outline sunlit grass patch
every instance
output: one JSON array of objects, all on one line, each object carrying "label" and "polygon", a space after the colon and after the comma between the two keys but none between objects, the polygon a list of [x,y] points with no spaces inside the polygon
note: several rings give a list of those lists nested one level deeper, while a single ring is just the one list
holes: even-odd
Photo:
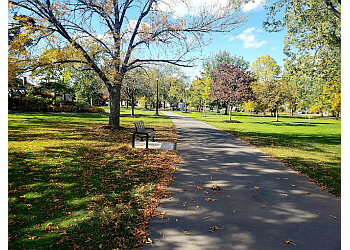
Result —
[{"label": "sunlit grass patch", "polygon": [[195,112],[189,113],[178,112],[181,114],[199,119],[239,138],[258,148],[267,154],[276,158],[285,164],[305,174],[314,182],[319,184],[332,193],[339,196],[341,195],[341,122],[336,120],[325,117],[293,116],[287,115],[283,115],[279,117],[280,122],[274,122],[274,117],[255,115],[251,115],[240,113],[233,113],[232,119],[243,123],[225,123],[221,121],[228,120],[226,115],[209,112],[205,118],[202,113]]},{"label": "sunlit grass patch", "polygon": [[145,222],[150,218],[157,203],[171,180],[171,174],[174,169],[174,163],[178,161],[178,157],[174,151],[131,149],[131,136],[134,129],[133,121],[143,119],[147,125],[159,128],[158,139],[176,141],[175,129],[170,119],[163,116],[155,117],[149,112],[137,110],[141,118],[129,117],[122,111],[121,123],[124,129],[116,131],[101,129],[99,126],[108,124],[108,114],[9,114],[9,168],[8,172],[9,194],[9,249],[27,249],[48,248],[61,249],[69,247],[76,247],[97,249],[132,248],[142,243],[146,236],[144,232]]}]

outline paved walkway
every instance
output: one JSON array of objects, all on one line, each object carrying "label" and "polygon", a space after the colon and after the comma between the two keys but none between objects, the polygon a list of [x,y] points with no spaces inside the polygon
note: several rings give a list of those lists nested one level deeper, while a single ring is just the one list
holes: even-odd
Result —
[{"label": "paved walkway", "polygon": [[[151,149],[158,149],[171,150],[175,149],[175,145],[174,143],[166,142],[157,141],[153,142],[154,141],[149,140],[148,144],[148,148]],[[144,141],[135,140],[135,148],[146,148],[146,143],[145,139]]]},{"label": "paved walkway", "polygon": [[176,126],[179,139],[177,146],[178,154],[183,157],[183,163],[179,165],[179,170],[173,175],[177,178],[168,189],[171,193],[171,197],[164,199],[157,211],[163,214],[163,218],[154,217],[150,222],[148,231],[154,244],[144,244],[143,249],[262,249],[308,249],[328,249],[340,249],[341,235],[341,203],[335,196],[320,190],[319,186],[312,184],[304,177],[298,175],[292,170],[284,166],[277,161],[268,157],[258,150],[249,146],[241,141],[211,126],[194,119],[185,117],[171,112],[162,112],[171,118]]}]

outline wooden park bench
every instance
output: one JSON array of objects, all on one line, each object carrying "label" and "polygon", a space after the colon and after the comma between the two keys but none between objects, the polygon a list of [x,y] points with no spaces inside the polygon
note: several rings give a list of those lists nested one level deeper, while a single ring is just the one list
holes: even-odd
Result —
[{"label": "wooden park bench", "polygon": [[154,128],[146,128],[143,121],[141,120],[139,121],[134,122],[136,131],[133,133],[132,142],[132,146],[134,149],[135,145],[135,136],[138,135],[142,142],[144,137],[145,139],[146,137],[146,147],[148,150],[148,144],[149,138],[152,138],[153,140],[151,141],[154,141],[154,135],[155,137],[156,131],[155,132]]}]

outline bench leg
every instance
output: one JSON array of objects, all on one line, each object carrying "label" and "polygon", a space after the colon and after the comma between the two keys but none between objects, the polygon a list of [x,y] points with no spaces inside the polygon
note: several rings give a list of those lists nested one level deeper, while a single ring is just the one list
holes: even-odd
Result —
[{"label": "bench leg", "polygon": [[147,135],[146,140],[146,149],[148,149],[148,147],[149,137]]},{"label": "bench leg", "polygon": [[154,140],[155,137],[153,135],[152,141],[155,142],[155,138]]},{"label": "bench leg", "polygon": [[135,148],[135,134],[133,134],[132,139],[132,148]]}]

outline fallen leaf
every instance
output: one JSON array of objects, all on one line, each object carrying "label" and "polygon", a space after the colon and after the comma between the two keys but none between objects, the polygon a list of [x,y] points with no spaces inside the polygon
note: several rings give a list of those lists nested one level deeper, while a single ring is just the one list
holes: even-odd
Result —
[{"label": "fallen leaf", "polygon": [[187,231],[182,231],[186,234],[189,235],[191,234]]},{"label": "fallen leaf", "polygon": [[287,244],[290,244],[292,241],[293,240],[291,240],[283,241]]},{"label": "fallen leaf", "polygon": [[214,225],[211,229],[210,232],[212,232],[212,233],[216,230],[220,228]]},{"label": "fallen leaf", "polygon": [[221,188],[215,184],[216,185],[212,185],[212,190],[221,190]]},{"label": "fallen leaf", "polygon": [[265,208],[265,205],[264,205],[262,206],[261,207],[261,208]]},{"label": "fallen leaf", "polygon": [[150,244],[154,242],[151,238],[147,238],[146,243],[146,244]]},{"label": "fallen leaf", "polygon": [[204,220],[210,219],[209,215],[208,217],[203,217]]},{"label": "fallen leaf", "polygon": [[203,189],[199,186],[197,186],[196,189],[198,190]]},{"label": "fallen leaf", "polygon": [[309,192],[305,192],[305,194],[311,194]]},{"label": "fallen leaf", "polygon": [[256,189],[260,189],[261,188],[257,186],[253,187]]},{"label": "fallen leaf", "polygon": [[213,192],[213,194],[219,194],[220,192],[221,191],[217,191]]},{"label": "fallen leaf", "polygon": [[211,168],[210,170],[214,171],[215,172],[219,171],[216,169]]},{"label": "fallen leaf", "polygon": [[186,197],[190,199],[193,201],[194,201],[194,199],[188,196]]},{"label": "fallen leaf", "polygon": [[206,198],[205,201],[211,201],[213,199],[209,198]]}]

